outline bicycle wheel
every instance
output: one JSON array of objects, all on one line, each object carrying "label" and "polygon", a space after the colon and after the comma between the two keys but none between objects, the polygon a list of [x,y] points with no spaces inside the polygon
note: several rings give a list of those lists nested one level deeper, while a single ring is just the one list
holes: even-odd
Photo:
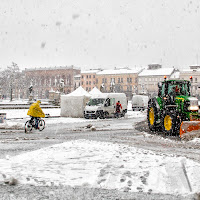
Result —
[{"label": "bicycle wheel", "polygon": [[25,124],[25,133],[27,133],[31,131],[33,127],[32,126],[31,120],[28,120]]},{"label": "bicycle wheel", "polygon": [[45,121],[42,119],[41,118],[38,122],[38,127],[39,131],[42,131],[45,127]]}]

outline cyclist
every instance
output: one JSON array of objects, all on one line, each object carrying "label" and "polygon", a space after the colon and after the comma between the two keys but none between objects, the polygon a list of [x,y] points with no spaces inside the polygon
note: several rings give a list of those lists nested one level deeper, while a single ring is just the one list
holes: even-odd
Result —
[{"label": "cyclist", "polygon": [[31,105],[27,113],[27,116],[28,114],[31,118],[31,121],[35,119],[33,118],[37,119],[34,121],[36,121],[35,128],[38,129],[38,122],[39,118],[44,117],[45,117],[45,115],[40,106],[41,102],[39,99],[36,103],[31,104]]}]

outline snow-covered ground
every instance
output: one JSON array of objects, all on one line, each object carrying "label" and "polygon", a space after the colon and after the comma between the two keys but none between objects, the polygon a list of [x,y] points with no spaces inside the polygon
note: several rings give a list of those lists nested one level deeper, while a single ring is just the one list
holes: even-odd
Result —
[{"label": "snow-covered ground", "polygon": [[[189,159],[171,154],[164,154],[140,148],[132,147],[123,144],[79,139],[80,140],[73,140],[51,146],[11,157],[7,156],[7,159],[0,159],[0,183],[11,177],[16,178],[21,184],[42,185],[58,185],[81,186],[93,188],[114,189],[127,192],[145,192],[149,193],[178,194],[184,195],[200,191],[200,164]],[[60,109],[42,109],[55,118],[45,118],[47,127],[56,124],[61,127],[67,124],[71,128],[73,123],[77,126],[83,123],[89,123],[95,122],[100,125],[97,128],[101,130],[119,130],[124,128],[134,130],[133,124],[128,119],[134,122],[143,121],[146,117],[146,112],[132,111],[129,104],[128,112],[126,118],[101,120],[99,119],[89,120],[82,118],[66,118],[60,117]],[[18,110],[6,110],[7,118],[6,123],[0,124],[0,128],[4,128],[23,129],[25,121],[30,118],[26,114],[28,109],[22,109]],[[199,142],[197,137],[194,142]],[[120,123],[120,129],[116,124]],[[148,137],[149,133],[143,133]],[[109,124],[109,129],[105,124]],[[54,130],[49,127],[49,131]]]},{"label": "snow-covered ground", "polygon": [[23,184],[42,185],[61,185],[79,186],[94,187],[108,189],[117,189],[122,191],[137,192],[147,192],[171,194],[186,194],[200,191],[200,186],[199,182],[200,178],[200,164],[188,159],[171,155],[164,155],[145,150],[132,147],[125,145],[83,140],[79,140],[75,141],[71,141],[41,149],[9,158],[6,160],[0,160],[1,165],[0,170],[0,181],[4,181],[5,177],[13,177],[19,180],[19,182]]},{"label": "snow-covered ground", "polygon": [[[0,113],[6,113],[6,117],[7,119],[5,123],[0,123],[0,128],[19,129],[24,129],[24,125],[27,120],[31,118],[28,116],[27,115],[28,109],[13,109],[1,110],[0,108]],[[90,119],[80,118],[60,117],[61,109],[59,108],[49,108],[47,109],[43,109],[43,110],[45,114],[49,114],[50,118],[45,118],[46,125],[58,124],[69,123],[77,123],[77,124],[85,122],[91,122],[99,120],[100,119]],[[133,118],[140,119],[146,117],[146,112],[141,112],[137,111],[133,112],[131,107],[131,103],[129,101],[128,107],[128,111],[126,115],[126,118]],[[126,128],[130,126],[132,129],[132,124],[125,124]],[[109,119],[107,120],[111,120],[113,119]],[[120,128],[123,129],[123,127]]]}]

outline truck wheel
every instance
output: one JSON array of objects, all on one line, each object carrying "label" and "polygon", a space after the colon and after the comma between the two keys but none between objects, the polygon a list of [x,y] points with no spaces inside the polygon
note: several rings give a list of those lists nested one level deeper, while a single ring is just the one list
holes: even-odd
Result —
[{"label": "truck wheel", "polygon": [[173,112],[168,112],[170,111],[166,112],[163,116],[162,121],[162,125],[163,131],[164,131],[166,135],[172,135],[176,136],[178,131],[178,126],[179,122],[178,124],[176,117],[177,118],[175,113]]},{"label": "truck wheel", "polygon": [[105,115],[104,115],[103,111],[99,113],[99,118],[101,119],[105,119]]},{"label": "truck wheel", "polygon": [[123,110],[121,114],[121,117],[124,117],[126,112]]},{"label": "truck wheel", "polygon": [[84,115],[85,119],[89,119],[89,116],[88,115]]},{"label": "truck wheel", "polygon": [[156,122],[158,117],[157,110],[157,109],[154,102],[151,102],[148,107],[148,109],[147,116],[149,129],[152,131],[155,131],[156,129]]}]

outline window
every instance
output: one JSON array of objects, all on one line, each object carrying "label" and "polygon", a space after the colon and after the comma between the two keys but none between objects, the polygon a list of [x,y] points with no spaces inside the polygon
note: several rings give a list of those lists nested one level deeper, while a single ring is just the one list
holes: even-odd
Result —
[{"label": "window", "polygon": [[89,91],[91,91],[91,88],[89,88]]},{"label": "window", "polygon": [[130,83],[132,83],[132,78],[130,78]]},{"label": "window", "polygon": [[195,82],[197,82],[197,78],[195,78]]},{"label": "window", "polygon": [[102,83],[104,83],[104,78],[102,78]]},{"label": "window", "polygon": [[127,82],[129,83],[129,78],[127,78]]},{"label": "window", "polygon": [[91,78],[91,75],[89,75],[89,78]]},{"label": "window", "polygon": [[86,87],[86,91],[88,91],[88,87]]},{"label": "window", "polygon": [[111,98],[110,101],[110,105],[115,105],[115,98]]},{"label": "window", "polygon": [[95,81],[93,81],[94,86],[95,85]]},{"label": "window", "polygon": [[165,84],[163,84],[162,87],[161,95],[164,96],[165,92]]},{"label": "window", "polygon": [[123,78],[121,78],[121,83],[123,83]]},{"label": "window", "polygon": [[120,83],[120,78],[118,78],[118,83]]},{"label": "window", "polygon": [[82,80],[82,84],[83,86],[83,82]]},{"label": "window", "polygon": [[105,78],[105,83],[107,83],[107,78]]},{"label": "window", "polygon": [[149,81],[151,81],[151,78],[149,78]]},{"label": "window", "polygon": [[91,85],[91,81],[89,81],[89,85]]},{"label": "window", "polygon": [[83,74],[82,76],[82,80],[84,78]]},{"label": "window", "polygon": [[88,85],[88,81],[86,81],[86,85]]},{"label": "window", "polygon": [[95,78],[95,75],[93,75],[93,78]]},{"label": "window", "polygon": [[96,83],[98,84],[98,79],[96,79]]},{"label": "window", "polygon": [[86,77],[88,80],[88,75]]},{"label": "window", "polygon": [[147,78],[145,78],[145,81],[147,81]]}]

